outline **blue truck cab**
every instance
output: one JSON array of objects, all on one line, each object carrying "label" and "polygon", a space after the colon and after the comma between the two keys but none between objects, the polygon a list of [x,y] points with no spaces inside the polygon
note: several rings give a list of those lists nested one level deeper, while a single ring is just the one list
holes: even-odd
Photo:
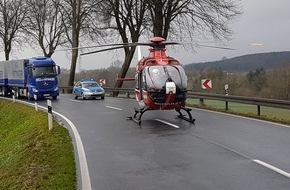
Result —
[{"label": "blue truck cab", "polygon": [[[45,97],[49,96],[56,100],[59,94],[57,74],[58,76],[60,73],[60,67],[56,65],[54,61],[50,58],[46,57],[33,57],[35,58],[16,60],[4,61],[0,62],[0,77],[2,76],[2,80],[0,79],[0,90],[2,87],[2,95],[6,96],[10,94],[14,94],[16,98],[27,97],[29,100],[34,99],[36,100]],[[1,75],[1,70],[3,74]]]}]

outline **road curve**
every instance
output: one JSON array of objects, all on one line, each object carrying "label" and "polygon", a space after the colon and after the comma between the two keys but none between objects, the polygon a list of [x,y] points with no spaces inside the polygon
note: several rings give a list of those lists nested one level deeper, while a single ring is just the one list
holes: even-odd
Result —
[{"label": "road curve", "polygon": [[[133,107],[138,105],[134,100],[107,97],[103,100],[74,100],[72,95],[61,95],[58,100],[53,101],[53,109],[69,118],[76,127],[83,143],[88,165],[92,189],[108,189],[145,190],[149,189],[168,190],[181,189],[185,190],[200,189],[242,190],[247,189],[255,190],[266,189],[290,190],[290,153],[289,149],[290,143],[290,129],[288,125],[283,125],[208,111],[193,109],[192,114],[197,120],[195,125],[176,118],[176,111],[149,111],[144,114],[141,128],[133,122],[125,118],[133,114]],[[46,101],[38,101],[41,105],[45,106]]]}]

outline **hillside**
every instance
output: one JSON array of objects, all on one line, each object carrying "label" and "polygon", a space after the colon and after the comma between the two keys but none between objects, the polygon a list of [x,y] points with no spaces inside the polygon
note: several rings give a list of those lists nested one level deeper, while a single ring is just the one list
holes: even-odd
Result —
[{"label": "hillside", "polygon": [[269,69],[275,68],[281,65],[285,64],[290,63],[290,51],[287,51],[283,52],[273,52],[267,53],[253,54],[241,56],[223,60],[211,62],[195,63],[189,64],[184,66],[185,70],[203,70],[209,68],[222,69],[223,71],[234,72],[232,73],[246,72],[253,71],[260,68]]}]

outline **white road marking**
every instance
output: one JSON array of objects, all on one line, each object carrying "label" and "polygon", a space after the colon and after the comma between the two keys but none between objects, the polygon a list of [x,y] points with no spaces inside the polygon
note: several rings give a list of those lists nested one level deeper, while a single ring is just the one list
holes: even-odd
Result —
[{"label": "white road marking", "polygon": [[[72,122],[67,118],[63,115],[57,112],[53,111],[54,114],[56,114],[64,119],[70,126],[72,130],[75,137],[77,152],[79,158],[79,162],[81,174],[80,173],[81,179],[82,190],[92,190],[90,178],[87,161],[86,156],[83,145],[82,141],[78,132],[76,128]],[[35,106],[35,104],[19,100],[16,101],[18,102],[32,106]],[[40,105],[37,106],[44,110],[47,110],[47,108],[42,106],[38,106]],[[12,100],[10,99],[6,98],[9,100]]]},{"label": "white road marking", "polygon": [[119,108],[110,106],[104,106],[111,109],[113,109],[121,111],[123,109]]},{"label": "white road marking", "polygon": [[255,159],[254,161],[253,159],[254,162],[265,167],[278,173],[286,177],[290,178],[290,174],[278,168],[264,162],[260,160]]},{"label": "white road marking", "polygon": [[260,119],[253,118],[244,116],[236,115],[228,113],[221,112],[210,110],[203,109],[199,108],[196,108],[192,107],[192,109],[194,109],[206,112],[214,113],[218,114],[223,115],[234,117],[241,118],[249,120],[261,122],[274,125],[283,127],[290,128],[290,125],[278,123],[270,121],[268,121]]},{"label": "white road marking", "polygon": [[78,156],[79,158],[81,174],[82,188],[84,190],[91,190],[91,183],[90,178],[87,161],[86,156],[81,138],[76,128],[72,122],[67,118],[63,115],[57,112],[53,111],[53,112],[61,117],[66,120],[66,121],[70,126],[72,130],[75,137],[77,149]]},{"label": "white road marking", "polygon": [[180,128],[180,127],[176,125],[163,120],[157,119],[155,119],[155,120],[160,122],[166,124],[175,128]]},{"label": "white road marking", "polygon": [[77,102],[81,103],[82,101],[79,100],[69,99],[70,101]]}]

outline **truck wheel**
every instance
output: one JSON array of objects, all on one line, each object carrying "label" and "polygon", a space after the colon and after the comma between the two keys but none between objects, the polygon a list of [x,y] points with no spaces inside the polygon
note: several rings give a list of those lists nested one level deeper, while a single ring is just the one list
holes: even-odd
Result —
[{"label": "truck wheel", "polygon": [[15,90],[15,98],[18,99],[20,98],[19,89],[17,87]]},{"label": "truck wheel", "polygon": [[32,100],[31,96],[30,95],[29,90],[27,93],[27,97],[29,101]]},{"label": "truck wheel", "polygon": [[2,96],[5,96],[3,97],[7,96],[7,91],[6,87],[3,86],[2,89]]}]

